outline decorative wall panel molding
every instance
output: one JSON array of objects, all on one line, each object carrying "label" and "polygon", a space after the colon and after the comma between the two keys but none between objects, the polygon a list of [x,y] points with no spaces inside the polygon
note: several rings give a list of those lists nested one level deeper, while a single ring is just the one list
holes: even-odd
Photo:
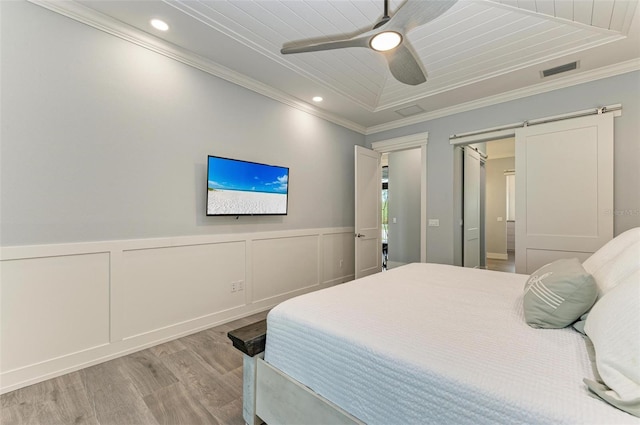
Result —
[{"label": "decorative wall panel molding", "polygon": [[242,234],[215,235],[9,247],[0,247],[0,266],[2,270],[0,309],[1,334],[0,392],[4,393],[268,309],[289,298],[351,280],[354,276],[353,243],[353,228],[324,228]]}]

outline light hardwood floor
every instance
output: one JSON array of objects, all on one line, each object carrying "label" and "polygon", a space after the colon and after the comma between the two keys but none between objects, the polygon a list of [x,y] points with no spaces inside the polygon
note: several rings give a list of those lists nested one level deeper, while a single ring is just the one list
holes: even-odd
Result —
[{"label": "light hardwood floor", "polygon": [[508,260],[487,259],[487,269],[497,271],[501,271],[506,272],[515,273],[515,251],[508,251]]},{"label": "light hardwood floor", "polygon": [[0,424],[4,425],[33,424],[52,425],[56,424],[131,425],[175,425],[216,424],[243,425],[242,412],[242,354],[232,346],[226,335],[228,331],[264,319],[267,311],[147,349],[116,359],[18,390],[0,396],[1,406]]}]

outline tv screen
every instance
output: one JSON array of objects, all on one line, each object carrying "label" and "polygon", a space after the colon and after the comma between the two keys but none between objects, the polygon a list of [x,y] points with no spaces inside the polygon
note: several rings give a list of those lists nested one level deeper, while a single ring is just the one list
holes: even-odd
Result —
[{"label": "tv screen", "polygon": [[238,216],[243,215],[286,215],[288,204],[288,186],[289,168],[213,156],[208,156],[207,179],[207,216],[226,215]]}]

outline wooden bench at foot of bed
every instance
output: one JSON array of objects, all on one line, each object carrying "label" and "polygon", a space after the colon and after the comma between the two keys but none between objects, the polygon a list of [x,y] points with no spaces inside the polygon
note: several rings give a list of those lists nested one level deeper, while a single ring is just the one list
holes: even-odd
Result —
[{"label": "wooden bench at foot of bed", "polygon": [[231,331],[227,335],[232,342],[234,347],[243,352],[243,418],[247,425],[258,425],[264,422],[256,415],[256,383],[257,361],[263,358],[266,341],[266,335],[267,325],[266,319]]},{"label": "wooden bench at foot of bed", "polygon": [[227,334],[235,347],[243,353],[243,418],[247,425],[259,425],[265,422],[271,425],[286,423],[302,424],[307,423],[316,423],[346,425],[363,425],[363,423],[339,407],[315,393],[307,387],[294,380],[278,369],[270,365],[263,360],[266,341],[267,320],[263,320],[231,331]]}]

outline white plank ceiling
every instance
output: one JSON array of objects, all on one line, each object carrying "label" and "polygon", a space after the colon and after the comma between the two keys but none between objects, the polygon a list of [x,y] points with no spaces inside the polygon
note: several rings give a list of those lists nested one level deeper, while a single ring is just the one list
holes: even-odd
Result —
[{"label": "white plank ceiling", "polygon": [[[529,87],[618,64],[636,61],[640,58],[639,0],[461,0],[441,17],[410,32],[407,36],[428,73],[427,82],[417,86],[402,85],[392,77],[383,56],[369,49],[355,48],[283,56],[278,52],[284,43],[308,39],[339,40],[370,29],[382,16],[383,0],[224,0],[128,1],[80,0],[74,4],[105,16],[116,24],[134,28],[163,40],[297,101],[309,103],[312,96],[321,95],[326,101],[313,107],[362,128],[377,128],[403,118],[397,111],[405,108],[426,113]],[[541,70],[579,60],[578,69],[542,80]],[[171,27],[170,31],[161,33],[148,26],[152,17],[164,19]],[[403,5],[403,0],[390,0],[390,15]]]}]

